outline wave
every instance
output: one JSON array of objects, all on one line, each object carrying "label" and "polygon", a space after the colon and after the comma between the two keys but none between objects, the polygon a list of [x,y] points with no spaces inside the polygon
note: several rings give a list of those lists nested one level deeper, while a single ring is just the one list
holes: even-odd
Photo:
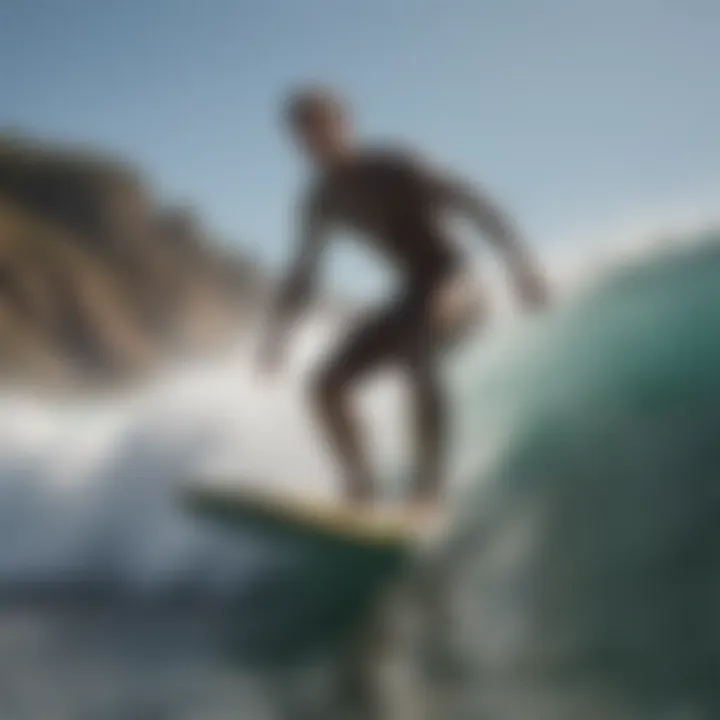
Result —
[{"label": "wave", "polygon": [[[55,400],[7,390],[0,411],[0,582],[4,588],[101,584],[125,593],[159,593],[190,590],[222,596],[238,584],[261,550],[248,539],[231,537],[184,514],[174,496],[181,482],[205,472],[220,472],[254,481],[303,486],[303,492],[332,493],[334,474],[304,406],[304,379],[319,351],[337,330],[337,324],[318,317],[309,322],[298,343],[291,373],[281,383],[267,384],[252,371],[252,346],[245,340],[220,358],[175,367],[146,387],[113,399]],[[511,322],[471,344],[449,367],[453,390],[461,396],[472,378],[475,400],[458,403],[458,435],[453,472],[459,478],[502,450],[504,406],[493,400],[498,368],[523,359],[522,342],[532,332],[533,320]],[[376,441],[374,450],[378,463],[389,474],[399,467],[408,442],[402,431],[402,388],[391,377],[375,386],[365,402]],[[562,306],[567,307],[588,288],[587,271],[597,266],[593,258],[586,266],[562,267],[562,286],[567,288]],[[616,267],[604,275],[620,278],[624,272]],[[582,275],[580,289],[570,281]]]}]

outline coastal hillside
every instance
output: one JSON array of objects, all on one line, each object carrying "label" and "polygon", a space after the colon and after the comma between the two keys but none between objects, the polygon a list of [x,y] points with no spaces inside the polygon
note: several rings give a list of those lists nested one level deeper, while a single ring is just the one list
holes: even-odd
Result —
[{"label": "coastal hillside", "polygon": [[59,384],[112,381],[141,376],[168,357],[209,350],[236,333],[243,320],[256,304],[265,282],[250,260],[216,243],[190,209],[160,205],[147,180],[130,164],[85,149],[0,136],[0,383],[24,383]]}]

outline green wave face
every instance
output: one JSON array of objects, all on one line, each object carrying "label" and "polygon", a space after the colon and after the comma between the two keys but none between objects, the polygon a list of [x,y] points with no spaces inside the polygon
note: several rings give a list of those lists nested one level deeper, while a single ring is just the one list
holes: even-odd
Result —
[{"label": "green wave face", "polygon": [[720,236],[626,269],[586,292],[582,299],[538,327],[525,351],[481,379],[465,410],[479,421],[477,427],[490,431],[495,409],[505,424],[495,456],[483,475],[462,493],[458,508],[455,543],[447,552],[453,564],[453,589],[459,601],[451,626],[456,649],[479,673],[458,692],[458,700],[472,713],[493,712],[488,717],[532,717],[539,707],[552,718],[654,718],[670,711],[689,717],[716,717],[720,711],[715,686],[717,651],[720,641],[720,442]]}]

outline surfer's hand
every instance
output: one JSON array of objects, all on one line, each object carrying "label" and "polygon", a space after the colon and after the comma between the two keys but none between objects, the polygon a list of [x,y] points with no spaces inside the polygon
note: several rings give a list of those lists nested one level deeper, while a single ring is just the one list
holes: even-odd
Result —
[{"label": "surfer's hand", "polygon": [[549,300],[549,293],[547,285],[543,277],[538,273],[527,268],[523,268],[516,276],[516,282],[517,292],[521,300],[526,307],[533,309],[539,309],[547,305]]},{"label": "surfer's hand", "polygon": [[258,368],[261,373],[267,375],[274,375],[278,373],[284,364],[285,357],[284,348],[282,344],[276,341],[269,340],[262,345],[258,360]]},{"label": "surfer's hand", "polygon": [[262,355],[258,364],[258,368],[261,373],[266,376],[273,376],[279,373],[283,365],[282,358],[275,354]]}]

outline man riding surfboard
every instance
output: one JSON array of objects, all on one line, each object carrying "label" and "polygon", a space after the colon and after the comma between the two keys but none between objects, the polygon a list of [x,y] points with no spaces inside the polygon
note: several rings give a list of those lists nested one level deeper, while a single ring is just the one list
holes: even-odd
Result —
[{"label": "man riding surfboard", "polygon": [[360,443],[360,434],[351,409],[349,394],[357,382],[390,363],[402,367],[411,381],[417,421],[417,464],[414,486],[414,508],[433,508],[442,490],[445,432],[443,392],[439,380],[439,352],[468,318],[467,263],[459,245],[441,222],[446,210],[466,214],[501,253],[510,268],[519,297],[529,306],[541,305],[547,296],[544,280],[509,220],[490,199],[459,180],[424,164],[417,156],[398,148],[365,148],[355,141],[350,110],[338,94],[324,88],[308,87],[291,94],[283,115],[290,133],[307,156],[317,174],[302,205],[298,254],[280,289],[262,348],[261,363],[266,371],[276,370],[282,361],[290,326],[309,298],[319,260],[332,228],[343,227],[357,232],[390,262],[401,278],[399,293],[380,310],[366,315],[352,327],[338,351],[319,372],[313,389],[315,404],[343,473],[348,500],[370,503],[377,486]]}]

